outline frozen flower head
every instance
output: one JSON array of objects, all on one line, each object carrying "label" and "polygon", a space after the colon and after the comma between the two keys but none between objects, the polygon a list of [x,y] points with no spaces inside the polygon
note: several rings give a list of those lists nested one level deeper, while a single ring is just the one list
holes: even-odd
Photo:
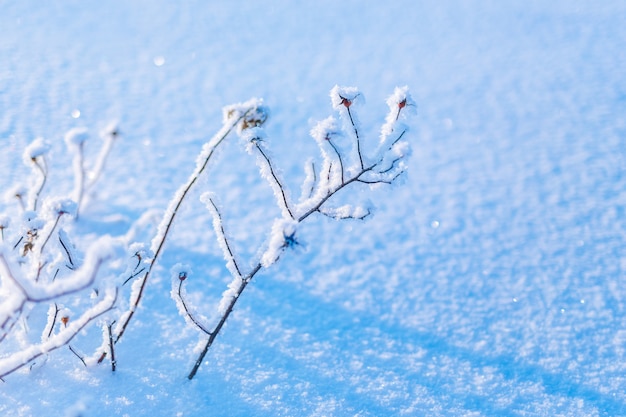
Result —
[{"label": "frozen flower head", "polygon": [[313,138],[320,144],[333,139],[335,137],[340,134],[340,129],[335,118],[331,116],[317,123],[310,133]]},{"label": "frozen flower head", "polygon": [[42,138],[40,137],[35,139],[32,143],[27,146],[24,152],[23,157],[25,163],[30,164],[35,161],[49,152],[50,148],[50,144]]},{"label": "frozen flower head", "polygon": [[89,138],[87,129],[82,127],[78,127],[72,129],[67,132],[64,139],[68,147],[80,146]]},{"label": "frozen flower head", "polygon": [[397,113],[396,120],[401,112],[405,113],[407,112],[416,113],[417,106],[408,91],[408,86],[403,87],[396,87],[393,94],[387,99],[387,104],[389,107],[392,114]]},{"label": "frozen flower head", "polygon": [[22,216],[23,224],[26,231],[39,230],[43,228],[45,224],[44,220],[38,217],[36,211],[25,211]]},{"label": "frozen flower head", "polygon": [[46,200],[44,207],[45,211],[53,218],[55,218],[65,214],[72,216],[76,216],[77,206],[76,202],[71,199],[67,198],[55,198]]},{"label": "frozen flower head", "polygon": [[246,102],[227,106],[223,108],[223,119],[225,123],[238,121],[237,128],[240,133],[247,129],[262,126],[267,120],[269,116],[269,108],[263,104],[262,99],[252,99]]},{"label": "frozen flower head", "polygon": [[20,200],[26,196],[27,194],[27,189],[24,185],[20,184],[17,184],[6,191],[4,195],[4,198],[7,202],[16,199]]},{"label": "frozen flower head", "polygon": [[330,95],[332,104],[334,109],[340,109],[344,108],[349,109],[353,104],[358,103],[362,103],[364,100],[364,98],[357,88],[353,87],[342,87],[336,86],[331,89]]}]

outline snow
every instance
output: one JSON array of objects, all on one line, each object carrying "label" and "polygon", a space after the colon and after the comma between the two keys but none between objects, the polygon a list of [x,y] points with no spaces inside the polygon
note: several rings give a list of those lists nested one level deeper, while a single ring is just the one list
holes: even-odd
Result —
[{"label": "snow", "polygon": [[[73,185],[72,155],[62,139],[73,128],[87,126],[91,133],[119,129],[117,138],[85,143],[86,172],[98,173],[77,219],[63,218],[63,239],[78,259],[101,235],[112,234],[121,263],[134,266],[138,261],[122,245],[147,248],[146,259],[155,256],[152,241],[172,199],[210,153],[216,152],[181,206],[134,317],[116,349],[117,371],[107,361],[87,367],[62,343],[70,336],[57,324],[53,338],[42,340],[50,306],[47,302],[28,311],[30,335],[0,345],[0,365],[16,364],[12,349],[22,347],[27,357],[40,348],[56,350],[0,380],[0,414],[16,416],[62,415],[405,416],[626,416],[625,241],[626,139],[626,5],[617,1],[400,1],[383,3],[343,2],[196,2],[135,1],[42,3],[28,0],[0,4],[0,193],[0,218],[7,219],[2,250],[16,272],[21,268],[12,246],[23,232],[22,209],[14,196],[30,197],[41,181],[31,159],[45,160],[48,176],[40,201],[71,195]],[[261,107],[252,119],[262,122],[263,134],[287,191],[309,197],[313,173],[322,171],[318,146],[309,133],[335,111],[327,93],[335,86],[356,86],[368,99],[356,107],[364,156],[377,155],[381,137],[391,144],[403,129],[388,124],[406,84],[416,105],[404,107],[412,118],[397,120],[410,128],[394,150],[400,156],[412,149],[400,186],[351,187],[328,207],[336,214],[366,214],[359,207],[376,208],[364,221],[316,215],[297,225],[297,240],[307,242],[306,250],[283,250],[279,260],[251,280],[192,382],[185,379],[202,345],[197,328],[185,321],[171,297],[174,264],[189,265],[193,273],[185,282],[185,300],[199,316],[213,317],[232,280],[212,223],[214,218],[199,197],[209,190],[215,198],[231,248],[243,272],[251,269],[268,249],[274,219],[283,217],[270,183],[259,176],[256,159],[232,133],[215,147],[222,134],[242,127],[224,123],[223,107],[261,96],[236,111]],[[71,340],[72,347],[87,358],[103,344],[102,323],[123,313],[116,309],[93,320]],[[68,322],[74,331],[115,296],[106,285],[98,297],[77,307],[69,296],[64,306],[79,315]],[[118,299],[127,301],[138,279],[121,287]],[[350,149],[353,138],[336,136],[336,143]],[[13,288],[5,278],[0,289],[2,298]],[[277,249],[284,245],[284,232],[274,234]],[[126,277],[104,275],[101,282],[118,282]],[[3,298],[2,312],[17,306]],[[47,139],[36,147],[28,147],[39,136]],[[94,266],[86,254],[81,269]],[[337,158],[332,148],[325,148],[328,158]]]}]

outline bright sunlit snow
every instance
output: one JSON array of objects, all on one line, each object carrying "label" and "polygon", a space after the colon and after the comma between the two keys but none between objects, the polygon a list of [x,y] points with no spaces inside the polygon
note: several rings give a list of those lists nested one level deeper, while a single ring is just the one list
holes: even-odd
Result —
[{"label": "bright sunlit snow", "polygon": [[[0,382],[0,416],[626,416],[626,3],[619,1],[399,1],[223,2],[139,0],[40,2],[0,2],[0,347],[0,374],[27,362]],[[240,298],[192,381],[186,378],[207,339],[178,298],[179,289],[194,319],[211,326],[236,295],[244,275],[257,265],[261,268]],[[406,170],[393,185],[351,184],[320,213],[298,222],[325,194],[377,160],[389,167],[387,180]],[[44,240],[54,224],[58,236],[45,244],[63,256],[19,261],[29,242],[14,242],[25,223]],[[174,203],[189,181],[195,183],[162,249],[158,247]],[[221,134],[252,105],[254,130],[233,133],[216,149]],[[86,299],[62,296],[62,306],[30,303],[98,284]],[[160,249],[161,253],[144,290],[134,277]],[[127,317],[134,316],[114,352],[116,368],[112,373],[109,335],[118,334]],[[67,275],[45,285],[12,272],[51,276],[58,267]],[[122,318],[108,329],[97,320],[114,314]],[[201,173],[203,160],[215,150],[217,158]],[[262,152],[272,157],[276,171],[269,170]],[[7,327],[21,336],[3,339]],[[284,198],[273,177],[283,182]],[[94,352],[107,353],[101,364]],[[18,309],[24,319],[11,321]],[[136,311],[131,302],[142,296]]]}]

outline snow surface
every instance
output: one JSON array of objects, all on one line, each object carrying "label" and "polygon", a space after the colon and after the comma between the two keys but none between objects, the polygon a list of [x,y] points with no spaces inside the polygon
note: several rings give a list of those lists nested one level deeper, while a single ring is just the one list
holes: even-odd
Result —
[{"label": "snow surface", "polygon": [[[113,375],[108,365],[86,369],[68,349],[58,349],[40,366],[10,375],[0,385],[0,414],[16,416],[219,415],[230,416],[495,416],[626,416],[626,174],[626,3],[618,1],[410,1],[372,2],[318,0],[314,2],[86,1],[44,2],[0,2],[0,190],[2,195],[31,174],[21,157],[27,145],[40,136],[48,142],[49,184],[60,196],[72,193],[72,155],[66,151],[63,135],[78,126],[97,133],[116,119],[120,132],[100,179],[75,227],[90,243],[100,234],[126,235],[132,223],[150,210],[165,211],[171,197],[189,176],[204,143],[221,127],[221,107],[260,96],[271,109],[265,140],[292,194],[298,193],[307,160],[319,152],[309,130],[333,113],[328,93],[334,85],[357,86],[368,98],[358,109],[362,131],[374,150],[386,112],[385,100],[397,86],[409,85],[418,110],[409,136],[414,150],[403,186],[352,193],[350,200],[370,200],[377,210],[365,221],[336,221],[319,215],[297,228],[304,250],[286,252],[276,264],[253,279],[193,381],[185,379],[195,358],[199,333],[181,318],[171,295],[170,271],[177,262],[194,266],[186,281],[187,300],[202,314],[210,316],[231,279],[212,229],[212,217],[198,197],[208,190],[215,194],[236,255],[253,265],[280,209],[251,157],[234,136],[220,152],[220,157],[183,208],[134,321],[116,350],[117,370]],[[131,232],[148,246],[157,224],[149,215]],[[93,161],[99,151],[95,140],[85,142],[85,157]],[[88,351],[91,341],[79,335],[72,343]]]}]

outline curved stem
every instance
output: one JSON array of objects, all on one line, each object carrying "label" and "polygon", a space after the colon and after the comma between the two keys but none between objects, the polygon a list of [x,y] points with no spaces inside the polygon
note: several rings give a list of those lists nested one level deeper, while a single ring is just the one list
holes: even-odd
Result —
[{"label": "curved stem", "polygon": [[218,133],[213,141],[209,142],[210,147],[202,163],[197,165],[196,168],[186,183],[181,186],[170,204],[169,214],[165,216],[159,227],[162,231],[153,243],[156,247],[153,258],[149,264],[148,268],[142,279],[136,299],[132,301],[132,304],[124,322],[121,325],[120,330],[115,340],[115,344],[119,341],[125,332],[128,325],[132,319],[143,295],[147,281],[163,249],[167,237],[180,207],[191,189],[207,166],[216,149],[232,131],[253,109],[251,108],[240,116],[227,127],[225,125],[221,130],[222,134]]}]

